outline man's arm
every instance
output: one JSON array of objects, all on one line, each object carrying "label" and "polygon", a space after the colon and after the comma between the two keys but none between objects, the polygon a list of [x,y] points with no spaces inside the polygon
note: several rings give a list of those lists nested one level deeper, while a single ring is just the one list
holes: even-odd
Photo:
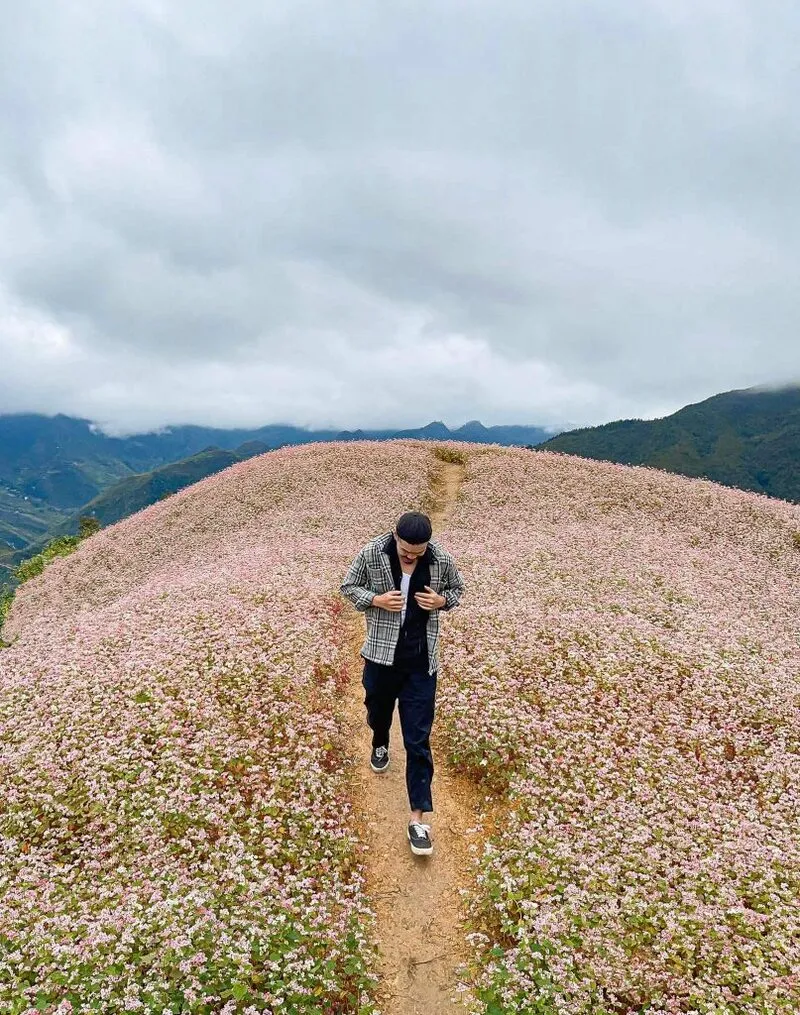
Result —
[{"label": "man's arm", "polygon": [[444,587],[442,593],[446,601],[440,608],[441,611],[451,610],[458,605],[464,589],[464,585],[463,580],[452,558],[448,558],[443,577],[443,581]]},{"label": "man's arm", "polygon": [[368,586],[369,579],[364,551],[362,548],[357,555],[351,565],[339,589],[358,611],[365,612],[371,605],[376,594]]}]

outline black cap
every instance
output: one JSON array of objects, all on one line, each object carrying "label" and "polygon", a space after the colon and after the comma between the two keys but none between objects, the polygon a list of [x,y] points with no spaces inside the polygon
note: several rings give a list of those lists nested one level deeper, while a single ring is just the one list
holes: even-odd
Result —
[{"label": "black cap", "polygon": [[405,512],[398,520],[396,524],[396,530],[398,537],[410,544],[417,545],[425,543],[429,540],[432,534],[432,529],[430,518],[425,514],[418,512]]}]

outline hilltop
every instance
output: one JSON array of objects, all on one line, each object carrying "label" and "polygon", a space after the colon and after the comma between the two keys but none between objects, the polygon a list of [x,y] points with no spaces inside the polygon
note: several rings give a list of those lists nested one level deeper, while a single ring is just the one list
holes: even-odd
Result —
[{"label": "hilltop", "polygon": [[[5,843],[0,924],[14,935],[15,963],[0,981],[0,1003],[18,1013],[27,1002],[101,1004],[108,1015],[136,1008],[244,1015],[248,1005],[323,1013],[401,1013],[432,984],[463,991],[446,1011],[672,1015],[690,1010],[742,1015],[793,1010],[800,964],[800,645],[800,506],[659,470],[494,445],[402,439],[383,442],[343,441],[280,449],[233,465],[102,530],[20,588],[3,634],[13,646],[0,652],[0,833]],[[459,486],[434,536],[454,554],[467,586],[461,607],[442,618],[443,645],[436,724],[433,837],[446,842],[441,815],[461,784],[475,851],[457,859],[443,848],[420,875],[398,828],[396,892],[409,894],[417,879],[446,875],[466,891],[460,944],[446,955],[428,950],[426,892],[419,892],[418,923],[386,925],[402,907],[375,907],[371,827],[357,793],[369,740],[355,721],[363,699],[352,625],[360,623],[337,589],[356,550],[407,509],[439,510],[448,460],[464,464]],[[382,980],[383,939],[413,934],[406,964]]]},{"label": "hilltop", "polygon": [[485,427],[475,419],[452,431],[439,420],[418,428],[343,431],[319,430],[279,423],[251,429],[202,427],[191,425],[165,427],[157,431],[112,438],[86,419],[26,413],[0,414],[0,586],[5,572],[58,535],[77,533],[79,517],[89,514],[107,525],[171,492],[240,460],[280,447],[325,441],[380,440],[402,437],[436,440],[453,439],[520,445],[537,443],[553,433],[540,427],[519,425]]}]

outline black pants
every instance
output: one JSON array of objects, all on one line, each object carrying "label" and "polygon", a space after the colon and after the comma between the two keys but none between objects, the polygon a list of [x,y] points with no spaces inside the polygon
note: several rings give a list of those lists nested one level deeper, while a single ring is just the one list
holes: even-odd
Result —
[{"label": "black pants", "polygon": [[365,660],[362,682],[364,687],[368,726],[373,730],[372,747],[389,746],[389,735],[396,701],[406,753],[406,783],[411,810],[432,811],[431,784],[434,767],[429,738],[433,724],[437,673],[429,674],[427,660],[422,665],[404,664],[389,666]]}]

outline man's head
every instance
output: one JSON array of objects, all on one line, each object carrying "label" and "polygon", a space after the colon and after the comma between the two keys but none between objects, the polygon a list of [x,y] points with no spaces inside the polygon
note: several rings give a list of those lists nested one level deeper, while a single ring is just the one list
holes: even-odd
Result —
[{"label": "man's head", "polygon": [[426,552],[428,541],[432,534],[432,526],[428,516],[419,512],[407,512],[398,519],[395,527],[394,534],[400,560],[407,565],[411,565]]}]

